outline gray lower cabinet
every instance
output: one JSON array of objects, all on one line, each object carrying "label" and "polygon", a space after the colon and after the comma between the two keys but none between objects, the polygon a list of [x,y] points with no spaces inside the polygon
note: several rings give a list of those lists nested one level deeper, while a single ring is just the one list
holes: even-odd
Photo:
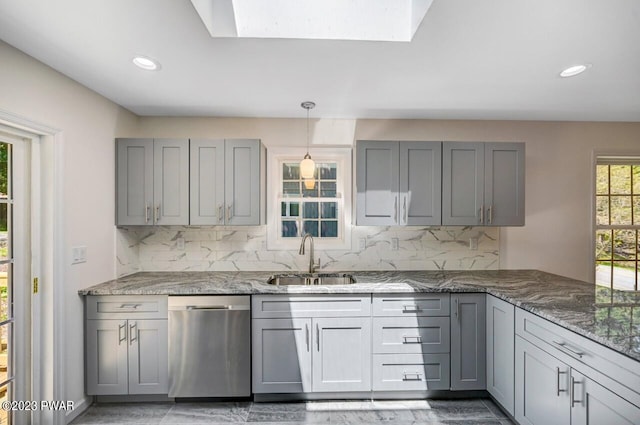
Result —
[{"label": "gray lower cabinet", "polygon": [[515,333],[515,306],[491,295],[486,295],[486,344],[487,390],[502,406],[509,414],[514,415],[514,367]]},{"label": "gray lower cabinet", "polygon": [[153,394],[168,394],[168,341],[167,320],[159,319],[145,319],[143,320],[87,320],[86,362],[87,380],[87,395]]},{"label": "gray lower cabinet", "polygon": [[485,327],[486,315],[486,303],[485,294],[471,293],[460,294],[455,292],[451,296],[451,390],[486,390],[486,331]]},{"label": "gray lower cabinet", "polygon": [[403,141],[357,141],[356,150],[356,221],[358,225],[441,225],[441,142]]},{"label": "gray lower cabinet", "polygon": [[569,381],[570,371],[569,366],[519,336],[516,336],[515,356],[515,419],[522,425],[566,425],[571,423],[571,411],[569,407],[570,399]]},{"label": "gray lower cabinet", "polygon": [[[371,317],[255,318],[255,310],[252,322],[252,341],[253,393],[357,392],[371,391]],[[253,298],[253,307],[269,301],[269,296]],[[319,304],[315,304],[321,312],[323,305]],[[307,310],[309,315],[313,315],[314,310]],[[313,297],[301,297],[306,301]]]},{"label": "gray lower cabinet", "polygon": [[450,389],[450,353],[440,353],[438,354],[373,354],[373,391],[412,391],[445,390]]},{"label": "gray lower cabinet", "polygon": [[280,319],[252,319],[252,393],[292,393],[311,392],[312,366],[311,345],[311,318],[284,318]]},{"label": "gray lower cabinet", "polygon": [[116,139],[116,146],[116,205],[116,225],[189,225],[189,139]]},{"label": "gray lower cabinet", "polygon": [[523,143],[476,143],[444,142],[443,146],[442,185],[442,225],[458,225],[517,226],[524,225],[524,179],[525,149]]},{"label": "gray lower cabinet", "polygon": [[570,382],[571,414],[571,425],[578,425],[601,424],[614,425],[635,425],[640,424],[640,408],[636,406],[592,380],[576,371],[572,369]]}]

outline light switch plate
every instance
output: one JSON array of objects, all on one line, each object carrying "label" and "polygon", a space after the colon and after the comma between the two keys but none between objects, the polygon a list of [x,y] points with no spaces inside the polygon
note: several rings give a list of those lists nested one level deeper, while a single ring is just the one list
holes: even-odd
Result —
[{"label": "light switch plate", "polygon": [[362,251],[366,249],[366,238],[359,238],[359,250]]},{"label": "light switch plate", "polygon": [[78,264],[83,263],[87,261],[87,247],[85,246],[78,246],[72,248],[72,259],[71,264]]},{"label": "light switch plate", "polygon": [[395,250],[394,251],[399,249],[399,239],[397,238],[391,238],[391,250]]},{"label": "light switch plate", "polygon": [[180,237],[176,239],[176,244],[177,250],[183,251],[184,249],[185,251],[185,239],[182,237]]}]

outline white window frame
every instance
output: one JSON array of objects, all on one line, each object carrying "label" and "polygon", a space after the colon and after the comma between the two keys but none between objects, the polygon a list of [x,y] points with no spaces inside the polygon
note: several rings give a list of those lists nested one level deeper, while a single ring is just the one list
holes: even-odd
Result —
[{"label": "white window frame", "polygon": [[[335,198],[338,203],[338,222],[339,236],[335,238],[314,237],[314,245],[316,249],[329,250],[351,250],[352,198],[352,149],[343,147],[323,147],[309,149],[309,153],[316,163],[333,162],[337,164],[336,188],[339,196]],[[282,197],[282,164],[286,162],[300,162],[307,150],[303,148],[271,148],[267,150],[268,185],[267,190],[267,250],[298,250],[300,243],[300,238],[281,238],[281,210],[280,201]]]}]

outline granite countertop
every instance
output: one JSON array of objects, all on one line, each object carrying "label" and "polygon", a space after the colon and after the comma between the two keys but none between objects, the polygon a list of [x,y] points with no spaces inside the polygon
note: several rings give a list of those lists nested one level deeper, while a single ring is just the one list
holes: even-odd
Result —
[{"label": "granite countertop", "polygon": [[356,284],[328,286],[275,286],[265,283],[274,272],[142,272],[110,281],[79,291],[80,295],[193,295],[228,294],[322,294],[440,292],[485,292],[491,294],[639,361],[640,353],[640,293],[617,291],[587,283],[535,270],[498,270],[494,271],[383,271],[349,272],[356,280]]}]

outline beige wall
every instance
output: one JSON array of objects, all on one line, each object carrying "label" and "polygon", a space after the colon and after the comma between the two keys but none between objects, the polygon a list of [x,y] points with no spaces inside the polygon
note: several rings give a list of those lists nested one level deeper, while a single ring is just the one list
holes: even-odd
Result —
[{"label": "beige wall", "polygon": [[[312,120],[313,142],[317,144],[353,144],[354,140],[370,139],[387,140],[506,141],[526,142],[526,223],[524,227],[503,228],[500,232],[500,267],[506,269],[538,269],[587,281],[593,281],[591,257],[592,217],[592,157],[594,152],[620,152],[640,154],[640,123],[550,122],[516,121],[376,120]],[[250,137],[262,139],[266,146],[302,145],[306,142],[305,119],[194,118],[159,117],[141,117],[135,136],[144,137],[206,137],[219,138]]]},{"label": "beige wall", "polygon": [[[136,125],[137,117],[128,111],[4,43],[0,41],[0,110],[61,131],[63,147],[64,213],[64,256],[69,259],[71,247],[81,245],[88,247],[88,259],[87,263],[71,266],[68,260],[64,262],[64,309],[59,306],[53,306],[57,314],[64,314],[66,338],[62,342],[66,349],[66,393],[63,399],[79,402],[84,399],[83,344],[83,301],[77,294],[78,289],[113,278],[115,274],[114,197],[114,138],[121,132],[127,133]],[[42,291],[52,290],[49,282],[41,282]]]}]

